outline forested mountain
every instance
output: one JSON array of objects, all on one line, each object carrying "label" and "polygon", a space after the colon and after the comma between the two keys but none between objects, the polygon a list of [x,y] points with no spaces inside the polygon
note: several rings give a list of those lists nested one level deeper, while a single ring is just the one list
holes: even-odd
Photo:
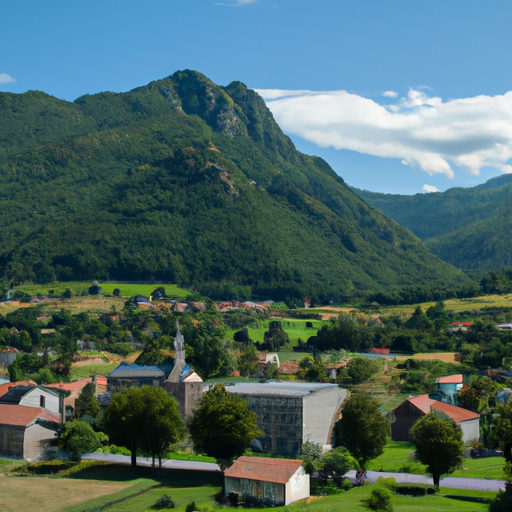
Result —
[{"label": "forested mountain", "polygon": [[245,293],[282,299],[312,295],[319,298],[348,296],[354,291],[376,291],[395,286],[467,283],[466,276],[428,252],[415,236],[357,197],[322,159],[301,154],[281,131],[260,96],[238,81],[221,88],[195,71],[184,71],[126,93],[105,93],[83,96],[70,104],[34,90],[20,95],[0,93],[0,249],[0,273],[16,282],[100,278],[168,281],[193,284],[207,290],[241,288]]},{"label": "forested mountain", "polygon": [[415,233],[432,252],[444,260],[476,276],[480,276],[483,272],[512,266],[512,194],[512,175],[504,175],[492,179],[481,185],[471,188],[453,188],[441,193],[419,194],[411,196],[375,193],[362,190],[353,189],[360,197]]}]

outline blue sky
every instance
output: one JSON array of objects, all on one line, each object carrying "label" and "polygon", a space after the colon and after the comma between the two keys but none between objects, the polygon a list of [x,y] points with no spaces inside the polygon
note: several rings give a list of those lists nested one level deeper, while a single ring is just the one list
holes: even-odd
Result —
[{"label": "blue sky", "polygon": [[186,68],[199,70],[221,86],[236,79],[261,92],[279,123],[301,151],[321,156],[351,185],[377,191],[409,194],[458,186],[472,186],[512,169],[512,92],[512,37],[512,2],[499,0],[493,2],[430,0],[425,2],[366,0],[107,0],[67,1],[53,0],[1,0],[0,7],[0,91],[20,93],[34,88],[67,100],[102,91],[126,91]]}]

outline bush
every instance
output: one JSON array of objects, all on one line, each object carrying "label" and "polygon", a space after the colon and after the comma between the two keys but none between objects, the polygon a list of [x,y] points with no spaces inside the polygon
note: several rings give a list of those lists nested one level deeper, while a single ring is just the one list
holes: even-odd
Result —
[{"label": "bush", "polygon": [[434,486],[418,484],[396,484],[393,490],[398,494],[410,496],[424,496],[428,494],[433,494],[438,491]]},{"label": "bush", "polygon": [[489,512],[510,512],[512,509],[512,482],[507,482],[506,484],[505,491],[501,491],[497,494],[496,498],[491,503],[489,508]]},{"label": "bush", "polygon": [[175,504],[172,500],[168,495],[164,494],[157,501],[151,508],[153,510],[158,510],[175,508]]},{"label": "bush", "polygon": [[187,504],[185,512],[193,512],[197,510],[198,510],[194,501],[193,501],[188,504]]},{"label": "bush", "polygon": [[376,488],[372,490],[370,495],[368,498],[361,500],[364,505],[372,510],[376,511],[391,512],[393,509],[391,502],[392,497],[391,493],[388,489],[381,487],[383,488]]}]

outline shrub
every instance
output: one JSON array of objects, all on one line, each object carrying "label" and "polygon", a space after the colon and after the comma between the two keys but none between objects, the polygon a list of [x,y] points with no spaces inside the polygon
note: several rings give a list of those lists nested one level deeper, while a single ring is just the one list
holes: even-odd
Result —
[{"label": "shrub", "polygon": [[175,504],[172,500],[170,496],[163,494],[151,508],[153,510],[158,510],[175,508]]},{"label": "shrub", "polygon": [[370,495],[368,498],[361,500],[364,505],[372,510],[376,511],[391,512],[393,509],[391,502],[392,497],[391,493],[388,489],[379,487],[372,490]]},{"label": "shrub", "polygon": [[507,482],[506,484],[505,491],[501,491],[497,494],[496,498],[491,503],[489,508],[489,512],[509,512],[512,508],[512,482]]},{"label": "shrub", "polygon": [[193,501],[188,504],[187,504],[185,512],[193,512],[197,510],[198,510],[194,501]]}]

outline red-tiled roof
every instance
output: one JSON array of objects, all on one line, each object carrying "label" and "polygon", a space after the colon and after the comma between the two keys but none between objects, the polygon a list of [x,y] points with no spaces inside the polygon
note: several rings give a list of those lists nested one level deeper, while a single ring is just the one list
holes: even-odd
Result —
[{"label": "red-tiled roof", "polygon": [[49,421],[58,425],[60,424],[60,420],[50,412],[40,407],[33,407],[20,405],[0,404],[0,424],[4,425],[19,426],[27,426],[34,422],[38,418]]},{"label": "red-tiled roof", "polygon": [[455,375],[448,376],[436,378],[436,383],[443,384],[462,384],[463,382],[463,375],[461,374],[457,374]]},{"label": "red-tiled roof", "polygon": [[479,418],[479,414],[473,412],[456,406],[439,401],[431,399],[430,399],[427,394],[407,399],[409,402],[426,414],[430,413],[432,409],[443,413],[454,421],[456,425],[464,421],[473,420]]},{"label": "red-tiled roof", "polygon": [[80,380],[67,383],[59,382],[61,383],[48,384],[44,387],[51,388],[57,388],[62,389],[68,391],[74,391],[82,389],[86,385],[92,381],[92,379],[81,379]]},{"label": "red-tiled roof", "polygon": [[97,376],[96,379],[98,385],[105,386],[107,385],[107,377],[103,376]]},{"label": "red-tiled roof", "polygon": [[301,467],[303,461],[297,460],[274,459],[268,458],[252,457],[242,456],[237,459],[232,466],[225,471],[225,477],[241,478],[282,484],[286,484],[297,470]]},{"label": "red-tiled roof", "polygon": [[8,382],[1,385],[0,386],[0,397],[7,393],[10,389],[14,387],[19,385],[22,386],[28,386],[30,385],[35,386],[37,385],[34,381],[30,380],[22,380],[24,381],[12,382]]}]

